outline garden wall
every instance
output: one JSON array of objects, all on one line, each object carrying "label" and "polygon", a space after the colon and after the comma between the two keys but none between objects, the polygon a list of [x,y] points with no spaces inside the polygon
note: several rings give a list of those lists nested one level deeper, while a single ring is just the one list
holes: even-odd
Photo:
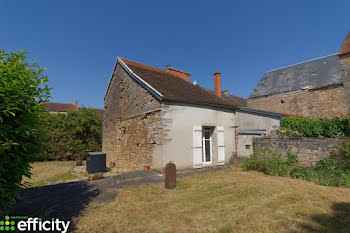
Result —
[{"label": "garden wall", "polygon": [[253,148],[264,148],[268,147],[280,153],[287,158],[287,152],[290,151],[297,154],[300,165],[305,167],[309,167],[314,166],[316,162],[329,156],[330,156],[332,151],[338,151],[343,142],[343,139],[331,138],[288,138],[266,137],[262,137],[258,138],[253,138]]}]

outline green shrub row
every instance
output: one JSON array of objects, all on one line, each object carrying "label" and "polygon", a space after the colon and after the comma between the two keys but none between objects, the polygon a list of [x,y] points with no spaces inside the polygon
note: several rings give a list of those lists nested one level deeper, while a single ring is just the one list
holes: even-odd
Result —
[{"label": "green shrub row", "polygon": [[291,153],[288,154],[288,160],[284,160],[280,154],[268,148],[260,149],[255,149],[252,158],[244,162],[242,165],[243,170],[254,170],[262,172],[268,175],[284,176],[293,178],[297,178],[328,186],[343,186],[350,187],[350,141],[346,141],[341,148],[340,153],[332,155],[328,158],[321,160],[312,168],[304,168],[299,166],[298,163],[297,156]]},{"label": "green shrub row", "polygon": [[39,160],[73,160],[79,158],[85,158],[87,152],[96,151],[101,151],[102,137],[102,117],[93,110],[84,108],[83,108],[78,111],[70,111],[66,114],[58,114],[44,113],[42,117],[46,123],[45,123],[44,127],[47,134],[47,139],[43,146],[43,150],[38,159]]},{"label": "green shrub row", "polygon": [[341,138],[350,136],[350,123],[349,119],[341,119],[337,118],[329,119],[313,119],[305,117],[283,117],[281,123],[281,127],[286,130],[287,134],[289,134],[285,136],[293,136],[292,132],[298,132],[301,136],[306,137],[333,138]]}]

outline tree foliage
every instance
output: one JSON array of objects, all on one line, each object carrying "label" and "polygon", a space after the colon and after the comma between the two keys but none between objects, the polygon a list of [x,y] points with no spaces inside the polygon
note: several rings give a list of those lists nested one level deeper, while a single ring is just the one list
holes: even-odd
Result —
[{"label": "tree foliage", "polygon": [[18,53],[7,53],[3,50],[0,50],[0,158],[0,206],[4,211],[8,210],[13,202],[13,198],[20,193],[22,186],[21,186],[22,176],[30,177],[30,167],[29,163],[36,160],[41,148],[41,144],[45,137],[42,126],[43,120],[40,114],[43,110],[42,102],[46,100],[50,94],[50,89],[44,84],[49,80],[43,73],[44,69],[33,63],[29,63],[26,58],[26,51],[18,51]]},{"label": "tree foliage", "polygon": [[83,108],[78,111],[70,111],[66,114],[55,114],[45,113],[43,116],[46,121],[45,127],[48,137],[48,139],[40,158],[42,160],[70,160],[78,158],[84,158],[87,152],[96,151],[101,151],[102,137],[102,117],[93,110],[84,108]]}]

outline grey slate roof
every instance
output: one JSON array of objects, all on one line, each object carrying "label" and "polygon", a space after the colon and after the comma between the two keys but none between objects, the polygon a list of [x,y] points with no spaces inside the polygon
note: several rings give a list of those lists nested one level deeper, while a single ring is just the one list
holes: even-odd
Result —
[{"label": "grey slate roof", "polygon": [[239,107],[237,110],[237,111],[242,112],[252,113],[255,114],[268,116],[280,118],[282,117],[282,114],[274,112],[267,111],[255,109],[244,107]]},{"label": "grey slate roof", "polygon": [[331,55],[304,62],[267,72],[260,81],[249,97],[250,98],[259,97],[274,94],[299,90],[304,88],[315,89],[331,85],[342,83],[340,66],[339,57],[335,54]]}]

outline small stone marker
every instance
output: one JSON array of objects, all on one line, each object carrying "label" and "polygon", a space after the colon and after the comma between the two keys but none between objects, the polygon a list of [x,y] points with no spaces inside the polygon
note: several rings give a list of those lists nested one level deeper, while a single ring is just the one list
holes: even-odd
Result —
[{"label": "small stone marker", "polygon": [[94,173],[89,175],[88,178],[90,181],[99,179],[103,179],[104,177],[102,172],[98,172],[100,173]]},{"label": "small stone marker", "polygon": [[176,187],[176,165],[171,162],[170,162],[166,165],[165,170],[165,188],[170,189],[172,189]]},{"label": "small stone marker", "polygon": [[115,167],[115,163],[113,162],[109,162],[108,168],[112,169],[113,168]]},{"label": "small stone marker", "polygon": [[83,160],[79,158],[79,159],[76,160],[76,166],[82,166],[83,164]]}]

